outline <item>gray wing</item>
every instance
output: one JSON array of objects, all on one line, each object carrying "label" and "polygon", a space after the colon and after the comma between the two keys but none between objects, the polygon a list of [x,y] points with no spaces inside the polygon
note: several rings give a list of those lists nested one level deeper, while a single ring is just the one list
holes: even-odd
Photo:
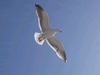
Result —
[{"label": "gray wing", "polygon": [[48,16],[46,12],[47,11],[43,11],[45,10],[38,4],[35,4],[36,9],[36,13],[38,17],[38,22],[40,30],[44,32],[46,30],[50,29],[48,22]]},{"label": "gray wing", "polygon": [[49,38],[46,40],[49,46],[56,52],[57,56],[65,62],[67,62],[66,59],[66,54],[64,50],[63,46],[54,36],[50,38]]}]

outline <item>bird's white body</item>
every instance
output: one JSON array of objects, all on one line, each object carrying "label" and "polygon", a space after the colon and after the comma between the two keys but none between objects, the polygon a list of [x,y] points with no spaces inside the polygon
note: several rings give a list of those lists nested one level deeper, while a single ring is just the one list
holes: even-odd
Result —
[{"label": "bird's white body", "polygon": [[51,37],[55,35],[57,33],[55,32],[59,32],[55,29],[51,29],[44,31],[42,34],[44,39],[50,38]]}]

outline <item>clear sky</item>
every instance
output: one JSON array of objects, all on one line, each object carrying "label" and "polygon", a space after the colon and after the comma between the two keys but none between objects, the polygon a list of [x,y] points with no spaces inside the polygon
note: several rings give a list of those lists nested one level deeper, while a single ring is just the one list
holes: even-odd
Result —
[{"label": "clear sky", "polygon": [[[0,0],[0,75],[100,75],[100,0]],[[63,43],[67,56],[67,63],[65,63],[60,59],[57,56],[53,50],[48,46],[46,42],[41,46],[36,43],[33,36],[35,31],[36,32],[40,32],[38,25],[37,18],[35,11],[35,7],[34,5],[35,3],[39,3],[47,12],[49,16],[49,19],[50,27],[62,30],[64,32],[56,34],[57,39],[61,42]]]}]

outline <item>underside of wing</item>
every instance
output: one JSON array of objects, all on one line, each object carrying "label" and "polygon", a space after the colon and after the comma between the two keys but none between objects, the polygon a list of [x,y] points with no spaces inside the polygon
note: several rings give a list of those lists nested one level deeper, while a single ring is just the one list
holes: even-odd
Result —
[{"label": "underside of wing", "polygon": [[50,29],[48,22],[48,16],[46,12],[39,4],[35,4],[36,9],[36,13],[38,17],[38,22],[40,30],[44,32],[46,30]]},{"label": "underside of wing", "polygon": [[63,46],[54,36],[50,38],[49,38],[46,40],[48,44],[56,53],[59,58],[61,58],[65,63],[66,61],[66,54],[64,50]]},{"label": "underside of wing", "polygon": [[57,51],[57,49],[58,45],[62,45],[61,44],[54,36],[50,38],[49,38],[46,40],[49,46],[55,51]]}]

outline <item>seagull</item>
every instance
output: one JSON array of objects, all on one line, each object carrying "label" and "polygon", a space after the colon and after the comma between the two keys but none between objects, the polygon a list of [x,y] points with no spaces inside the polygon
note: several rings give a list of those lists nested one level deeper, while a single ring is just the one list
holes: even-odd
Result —
[{"label": "seagull", "polygon": [[66,53],[65,53],[63,45],[56,39],[54,35],[58,32],[63,32],[61,30],[57,29],[51,29],[48,22],[48,15],[44,9],[38,4],[36,2],[35,6],[36,10],[36,14],[38,18],[38,23],[41,33],[35,32],[34,34],[34,38],[37,44],[42,45],[44,42],[45,39],[46,41],[50,47],[54,50],[58,57],[64,61],[65,62],[67,62],[66,57]]}]

